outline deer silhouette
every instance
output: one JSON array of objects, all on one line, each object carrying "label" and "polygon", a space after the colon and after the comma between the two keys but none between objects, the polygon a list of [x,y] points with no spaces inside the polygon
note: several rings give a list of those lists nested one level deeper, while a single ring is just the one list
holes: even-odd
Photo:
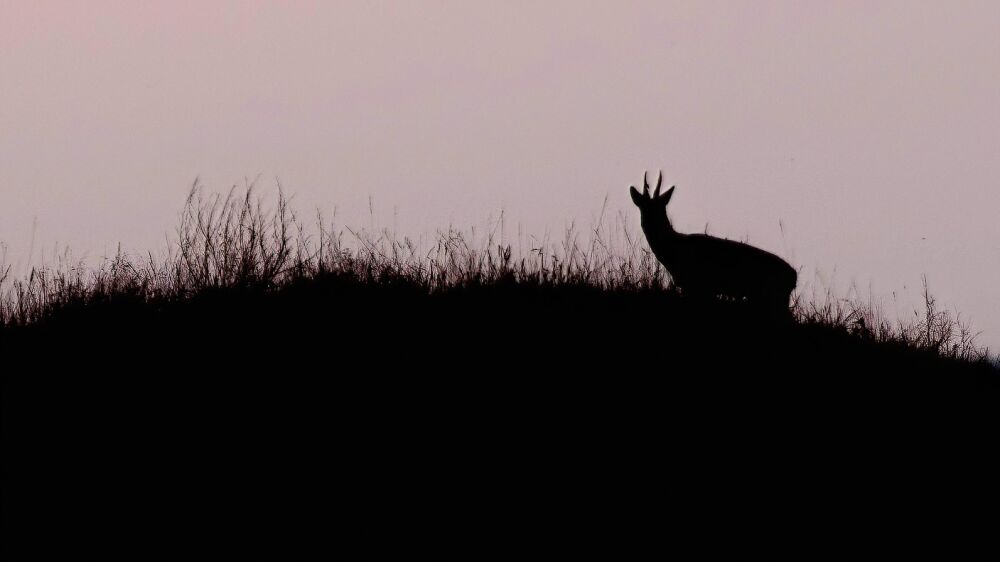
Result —
[{"label": "deer silhouette", "polygon": [[725,297],[770,307],[788,308],[790,296],[796,285],[797,271],[776,255],[747,244],[702,234],[683,234],[674,230],[666,212],[666,207],[672,196],[676,185],[661,194],[662,170],[652,195],[644,172],[644,188],[641,195],[634,186],[630,186],[631,199],[640,210],[642,228],[651,250],[668,272],[674,285],[684,294],[700,297]]}]

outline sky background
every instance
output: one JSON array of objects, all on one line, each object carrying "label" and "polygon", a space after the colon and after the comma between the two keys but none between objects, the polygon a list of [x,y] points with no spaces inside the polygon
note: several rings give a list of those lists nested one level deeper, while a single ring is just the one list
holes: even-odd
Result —
[{"label": "sky background", "polygon": [[611,212],[622,210],[639,223],[626,191],[646,170],[664,169],[665,183],[678,185],[669,209],[676,228],[745,240],[779,254],[800,268],[803,283],[846,293],[852,282],[902,315],[911,314],[924,274],[938,300],[984,332],[979,341],[1000,350],[1000,61],[1000,2],[677,2],[357,2],[0,2],[0,238],[9,264],[50,262],[53,249],[69,246],[77,257],[100,257],[122,246],[137,251],[163,248],[194,178],[216,191],[258,176],[266,192],[279,178],[300,211],[337,209],[338,223],[369,225],[369,196],[378,222],[418,236],[448,225],[482,226],[503,208],[508,222],[538,235],[595,220],[607,195]]}]

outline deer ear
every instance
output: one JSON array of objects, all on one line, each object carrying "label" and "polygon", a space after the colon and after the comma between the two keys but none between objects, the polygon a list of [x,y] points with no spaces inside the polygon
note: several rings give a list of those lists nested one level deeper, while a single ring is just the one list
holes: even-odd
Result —
[{"label": "deer ear", "polygon": [[641,207],[644,200],[642,196],[634,186],[630,186],[629,190],[631,198],[635,205]]},{"label": "deer ear", "polygon": [[657,201],[663,205],[666,206],[672,196],[673,193],[676,186],[672,186],[662,195],[657,198]]}]

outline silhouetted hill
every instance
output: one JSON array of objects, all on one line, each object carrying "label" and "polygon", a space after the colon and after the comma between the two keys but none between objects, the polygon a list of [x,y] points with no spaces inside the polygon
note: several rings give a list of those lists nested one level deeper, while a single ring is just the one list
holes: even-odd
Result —
[{"label": "silhouetted hill", "polygon": [[[762,317],[740,303],[693,301],[647,279],[615,282],[571,274],[520,270],[500,260],[481,262],[450,280],[364,254],[344,254],[297,269],[233,257],[233,274],[178,259],[173,275],[133,275],[121,264],[82,286],[66,280],[33,310],[9,305],[0,337],[3,366],[3,552],[9,558],[328,558],[749,557],[953,557],[997,554],[992,514],[1000,496],[995,448],[999,373],[988,360],[902,336],[894,338],[831,316]],[[221,272],[208,284],[196,272]]]}]

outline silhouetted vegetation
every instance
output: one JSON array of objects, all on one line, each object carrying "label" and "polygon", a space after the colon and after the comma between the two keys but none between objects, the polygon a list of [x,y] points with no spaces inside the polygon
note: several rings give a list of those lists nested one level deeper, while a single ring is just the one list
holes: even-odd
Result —
[{"label": "silhouetted vegetation", "polygon": [[301,222],[283,197],[268,207],[249,190],[214,197],[192,189],[169,253],[141,257],[122,252],[95,268],[63,265],[0,281],[0,342],[3,364],[4,554],[21,557],[537,557],[541,556],[834,557],[969,555],[992,547],[981,512],[1000,499],[991,447],[996,429],[997,368],[966,326],[940,308],[928,291],[922,316],[909,324],[887,319],[873,303],[797,297],[791,317],[764,317],[743,302],[686,298],[672,289],[660,265],[619,217],[580,236],[571,228],[562,240],[505,239],[502,219],[486,232],[443,230],[427,241],[396,237],[390,232],[335,230],[322,218]]},{"label": "silhouetted vegetation", "polygon": [[[614,232],[608,233],[602,220],[584,245],[572,228],[560,242],[532,240],[537,246],[513,256],[511,244],[496,241],[498,224],[483,239],[452,229],[438,233],[429,248],[408,238],[396,239],[388,232],[329,231],[320,215],[313,235],[291,211],[288,201],[280,192],[274,209],[265,209],[262,198],[255,197],[253,188],[207,197],[197,185],[190,194],[181,217],[175,244],[165,258],[134,256],[120,252],[95,269],[82,266],[32,269],[26,279],[11,279],[10,266],[0,271],[0,327],[15,328],[43,322],[78,310],[106,305],[146,303],[154,308],[195,299],[219,291],[275,293],[297,284],[337,279],[338,284],[351,282],[366,286],[406,287],[409,291],[433,295],[469,289],[507,291],[514,287],[524,290],[597,290],[610,293],[632,293],[676,299],[665,272],[635,234],[626,229],[624,221],[617,222]],[[975,333],[952,315],[938,307],[925,282],[925,310],[922,318],[910,323],[884,317],[875,303],[838,299],[830,293],[808,302],[797,296],[792,308],[798,324],[846,331],[864,339],[973,363],[990,361],[989,351],[975,343]]]}]

